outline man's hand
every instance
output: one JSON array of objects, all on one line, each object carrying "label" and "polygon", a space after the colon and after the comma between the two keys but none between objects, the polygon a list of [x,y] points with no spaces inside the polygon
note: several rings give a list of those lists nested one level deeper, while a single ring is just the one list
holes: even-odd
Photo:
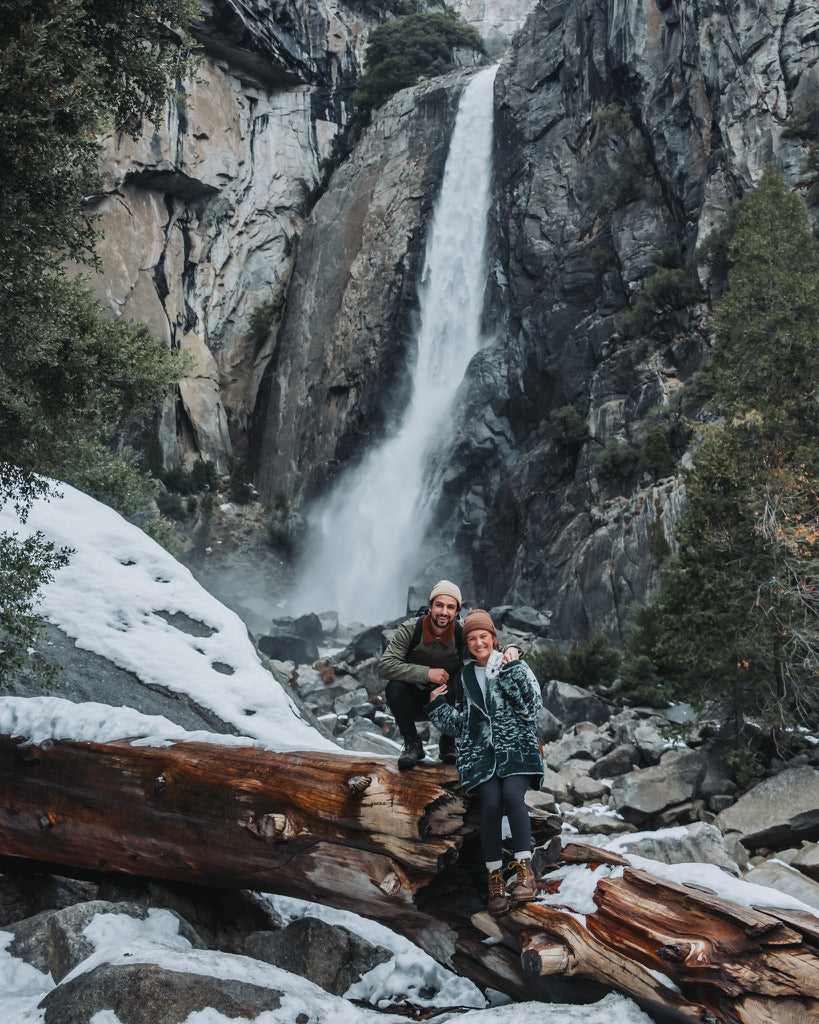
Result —
[{"label": "man's hand", "polygon": [[514,646],[510,646],[504,651],[501,664],[504,665],[513,660],[519,660],[522,656],[522,652],[520,648]]},{"label": "man's hand", "polygon": [[430,668],[428,671],[428,679],[431,684],[438,687],[447,683],[449,678],[449,674],[444,668]]}]

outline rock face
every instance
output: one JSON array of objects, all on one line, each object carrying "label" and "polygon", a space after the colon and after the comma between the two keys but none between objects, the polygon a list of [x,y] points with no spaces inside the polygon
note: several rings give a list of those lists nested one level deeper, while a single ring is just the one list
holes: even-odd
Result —
[{"label": "rock face", "polygon": [[[443,494],[431,563],[457,552],[463,591],[475,602],[529,604],[550,615],[550,637],[583,641],[600,631],[619,644],[629,604],[646,596],[686,498],[676,477],[657,479],[637,460],[652,411],[665,404],[708,354],[712,295],[703,276],[701,305],[668,315],[645,337],[629,338],[618,319],[661,263],[690,266],[697,246],[727,207],[751,187],[772,160],[792,187],[800,187],[806,140],[784,129],[783,120],[816,93],[819,13],[807,2],[748,8],[558,0],[537,5],[502,62],[496,83],[496,194],[493,295],[486,321],[497,339],[470,364],[460,415],[436,455]],[[339,462],[356,455],[404,397],[400,379],[423,214],[408,178],[383,176],[367,201],[360,169],[354,186],[348,177],[358,164],[371,168],[396,141],[383,130],[370,136],[332,186],[356,193],[340,215],[338,200],[319,203],[305,238],[264,402],[265,424],[256,453],[260,491],[271,501],[277,489],[299,504],[332,477]],[[587,439],[570,451],[547,441],[539,428],[553,411],[570,405],[589,429]],[[635,462],[618,474],[599,468],[600,455],[612,440],[633,446]],[[420,216],[399,240],[395,213],[407,200]],[[378,241],[356,227],[374,216],[390,227]],[[367,277],[339,286],[337,270],[367,266]],[[674,456],[683,455],[683,440],[670,432]]]},{"label": "rock face", "polygon": [[[503,480],[486,481],[487,517],[473,526],[483,538],[475,568],[480,592],[489,599],[536,603],[552,611],[551,637],[587,637],[601,631],[620,641],[625,608],[652,583],[658,524],[667,542],[685,498],[674,480],[655,484],[640,466],[620,480],[602,476],[595,463],[606,442],[616,438],[639,446],[647,414],[670,398],[708,351],[707,305],[690,318],[671,320],[647,337],[630,340],[618,329],[617,317],[654,271],[663,249],[673,251],[682,267],[727,206],[755,184],[767,163],[774,162],[791,187],[803,186],[804,140],[783,130],[784,119],[816,95],[819,15],[809,2],[715,6],[672,2],[637,4],[557,0],[539,5],[517,38],[496,79],[499,203],[499,259],[504,272],[497,296],[498,318],[504,318],[511,421],[517,433],[516,463]],[[568,457],[542,442],[536,427],[553,410],[569,404],[585,419],[591,436],[578,452]]]},{"label": "rock face", "polygon": [[[105,236],[99,247],[105,272],[91,282],[95,292],[120,314],[140,319],[165,343],[192,351],[197,371],[183,383],[177,409],[167,409],[160,430],[167,468],[195,455],[214,461],[219,472],[227,472],[232,460],[228,412],[245,424],[254,399],[268,329],[280,312],[297,242],[337,134],[348,118],[348,97],[361,70],[366,34],[377,19],[347,6],[307,0],[271,5],[255,0],[236,6],[228,0],[212,0],[196,33],[206,53],[197,81],[184,83],[185,104],[168,108],[164,122],[149,127],[138,140],[118,135],[105,140],[105,192],[92,200]],[[253,329],[254,310],[263,323]]]},{"label": "rock face", "polygon": [[[600,632],[620,644],[629,605],[647,595],[686,498],[676,475],[657,476],[638,459],[654,409],[664,407],[708,354],[715,286],[696,262],[695,249],[729,205],[754,186],[766,165],[774,162],[788,184],[816,203],[816,180],[804,168],[808,141],[787,119],[809,109],[819,92],[819,11],[812,0],[693,5],[682,0],[542,0],[532,10],[502,62],[496,81],[495,200],[492,219],[492,273],[485,325],[493,340],[469,365],[456,419],[434,458],[442,496],[429,563],[447,564],[471,603],[528,605],[549,616],[549,638],[583,641]],[[95,200],[106,230],[105,273],[94,285],[119,312],[141,318],[161,337],[194,353],[197,368],[175,408],[165,409],[160,433],[167,466],[198,453],[226,471],[233,457],[228,421],[251,426],[254,481],[266,503],[284,500],[296,515],[342,468],[383,435],[391,414],[406,402],[406,375],[426,229],[466,71],[416,85],[393,99],[325,184],[321,168],[348,116],[347,103],[371,26],[361,9],[305,0],[275,5],[214,0],[199,31],[207,56],[202,83],[188,85],[189,101],[138,142],[108,139],[107,192]],[[659,265],[685,267],[701,289],[701,303],[663,315],[644,337],[630,337],[619,321]],[[588,429],[586,440],[568,448],[547,440],[540,425],[569,405]],[[512,24],[523,12],[513,3],[461,7],[476,26]],[[632,446],[634,461],[605,471],[598,461],[610,441]],[[683,457],[685,439],[668,428],[673,457]]]},{"label": "rock face", "polygon": [[313,209],[301,242],[284,315],[259,396],[254,427],[254,478],[259,491],[271,501],[280,493],[298,505],[320,485],[326,485],[339,466],[379,438],[393,406],[407,399],[404,382],[424,247],[425,228],[440,181],[458,100],[469,73],[459,72],[398,94],[380,110],[354,153],[334,173],[328,189]]}]

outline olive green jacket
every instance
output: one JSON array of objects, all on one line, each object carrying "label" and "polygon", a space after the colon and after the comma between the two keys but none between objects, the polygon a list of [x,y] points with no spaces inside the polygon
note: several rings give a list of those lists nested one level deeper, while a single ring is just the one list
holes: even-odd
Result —
[{"label": "olive green jacket", "polygon": [[444,668],[452,678],[458,670],[461,661],[457,643],[454,634],[448,646],[437,640],[431,644],[426,643],[422,637],[420,643],[410,651],[410,646],[418,617],[406,621],[399,627],[383,654],[378,666],[379,677],[385,680],[396,680],[416,685],[421,689],[429,689],[430,685],[427,673],[429,668]]}]

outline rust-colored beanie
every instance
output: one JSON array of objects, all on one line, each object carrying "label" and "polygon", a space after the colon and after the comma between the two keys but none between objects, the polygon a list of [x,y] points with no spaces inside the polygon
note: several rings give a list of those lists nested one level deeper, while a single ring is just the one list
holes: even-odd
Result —
[{"label": "rust-colored beanie", "polygon": [[497,632],[493,622],[489,613],[481,609],[476,609],[471,611],[466,615],[462,629],[463,638],[465,643],[467,637],[470,632],[480,630],[485,630],[491,633],[497,640]]}]

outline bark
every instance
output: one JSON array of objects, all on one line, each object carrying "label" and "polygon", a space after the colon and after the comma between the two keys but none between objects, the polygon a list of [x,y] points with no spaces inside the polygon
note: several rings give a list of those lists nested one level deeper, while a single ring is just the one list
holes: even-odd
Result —
[{"label": "bark", "polygon": [[[261,749],[182,742],[154,748],[126,740],[105,744],[61,740],[35,745],[0,735],[0,854],[5,864],[72,873],[122,873],[210,886],[245,888],[294,896],[350,910],[383,922],[483,988],[495,988],[516,998],[589,1003],[614,988],[651,1010],[662,1010],[682,1020],[743,1024],[819,1020],[819,918],[794,911],[744,908],[700,887],[675,885],[630,867],[626,859],[576,842],[559,849],[555,818],[533,816],[536,841],[541,843],[539,887],[549,898],[518,906],[497,920],[485,912],[485,874],[478,842],[478,807],[459,790],[455,769],[437,764],[399,773],[394,759],[311,752],[275,753]],[[567,864],[587,872],[596,910],[558,905],[561,882],[555,871]],[[559,860],[544,865],[546,848]]]}]

